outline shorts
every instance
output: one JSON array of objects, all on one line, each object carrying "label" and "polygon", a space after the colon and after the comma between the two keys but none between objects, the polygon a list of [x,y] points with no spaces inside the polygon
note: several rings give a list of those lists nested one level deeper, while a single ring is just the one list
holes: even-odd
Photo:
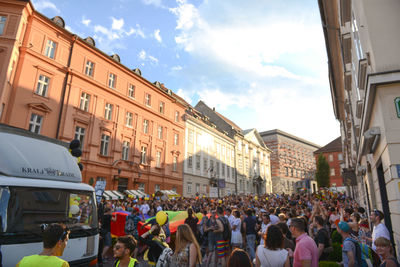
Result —
[{"label": "shorts", "polygon": [[229,242],[225,240],[218,240],[216,243],[217,254],[218,258],[222,258],[226,256],[228,256],[229,252]]},{"label": "shorts", "polygon": [[106,234],[105,232],[104,239],[104,246],[110,246],[112,245],[112,241],[111,234],[112,233],[108,232]]},{"label": "shorts", "polygon": [[215,237],[213,236],[209,236],[207,239],[208,247],[208,251],[210,251],[211,252],[215,250],[216,244]]}]

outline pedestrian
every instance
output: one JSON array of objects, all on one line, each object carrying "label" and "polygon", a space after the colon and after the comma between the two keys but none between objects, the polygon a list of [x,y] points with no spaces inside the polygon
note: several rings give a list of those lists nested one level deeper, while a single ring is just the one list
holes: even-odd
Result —
[{"label": "pedestrian", "polygon": [[241,231],[241,224],[240,213],[238,210],[234,210],[233,213],[234,218],[232,221],[232,227],[231,244],[233,248],[242,248],[243,242]]},{"label": "pedestrian", "polygon": [[178,267],[182,266],[195,267],[196,265],[201,263],[202,256],[201,255],[200,247],[190,227],[186,223],[178,226],[176,234],[175,251],[168,266],[171,267]]},{"label": "pedestrian", "polygon": [[[342,253],[342,265],[345,267],[350,267],[361,266],[361,255],[359,255],[361,251],[360,250],[357,246],[358,246],[358,242],[351,237],[350,233],[351,229],[347,222],[343,221],[341,221],[338,225],[337,230],[342,237],[343,238]],[[359,250],[359,253],[357,253],[357,250]]]},{"label": "pedestrian", "polygon": [[138,261],[134,258],[131,257],[131,256],[136,248],[137,244],[137,242],[134,238],[133,236],[129,235],[125,236],[119,237],[116,243],[113,248],[114,258],[116,258],[115,266],[118,267],[135,267],[139,266],[139,265]]},{"label": "pedestrian", "polygon": [[375,252],[376,251],[375,240],[380,237],[384,237],[389,240],[390,240],[390,235],[388,230],[386,226],[381,222],[384,218],[384,214],[380,211],[375,209],[371,214],[370,218],[373,225],[372,237],[369,239],[368,237],[368,240],[372,242],[372,248]]},{"label": "pedestrian", "polygon": [[330,243],[330,238],[328,230],[325,227],[323,218],[319,215],[318,215],[314,217],[313,221],[313,225],[317,230],[317,232],[314,238],[316,244],[318,249],[318,253],[319,261],[326,261],[328,258],[329,252],[328,254],[328,249],[331,248]]},{"label": "pedestrian", "polygon": [[253,216],[253,213],[251,209],[247,209],[246,214],[247,215],[245,219],[244,220],[243,225],[245,233],[246,240],[247,250],[250,256],[250,259],[253,261],[255,257],[255,250],[256,232],[255,228],[257,222],[255,216]]},{"label": "pedestrian", "polygon": [[[139,236],[138,229],[138,224],[141,220],[141,218],[139,216],[139,210],[137,207],[133,207],[130,215],[126,217],[125,228],[125,232],[127,235],[131,235],[136,239],[134,240],[138,240]],[[138,248],[136,245],[135,248],[133,252],[135,258],[137,257],[138,249]]]},{"label": "pedestrian", "polygon": [[44,230],[43,235],[43,249],[41,253],[36,255],[27,256],[22,259],[15,267],[44,267],[48,266],[61,267],[69,267],[69,263],[58,257],[62,256],[67,244],[69,239],[69,235],[70,231],[66,228],[59,224],[55,223],[50,225]]},{"label": "pedestrian", "polygon": [[283,248],[284,246],[284,238],[282,233],[278,226],[274,225],[270,225],[267,229],[266,235],[264,238],[264,245],[258,245],[256,252],[256,260],[255,267],[290,267],[290,263],[287,250]]},{"label": "pedestrian", "polygon": [[208,266],[214,257],[214,261],[213,264],[216,265],[216,257],[215,253],[216,245],[216,233],[214,233],[214,230],[218,229],[218,226],[216,216],[216,210],[212,208],[211,212],[211,216],[210,217],[205,224],[205,226],[204,230],[207,234],[208,242],[208,246],[206,255],[207,258],[205,263],[207,267]]},{"label": "pedestrian", "polygon": [[230,255],[228,260],[227,267],[251,267],[253,266],[251,262],[250,258],[247,252],[242,249],[236,248],[235,248]]},{"label": "pedestrian", "polygon": [[289,228],[294,238],[296,238],[296,245],[294,253],[293,267],[299,267],[303,266],[318,267],[318,250],[316,245],[313,239],[305,232],[306,228],[305,222],[303,218],[293,218],[291,221],[290,228]]},{"label": "pedestrian", "polygon": [[116,215],[114,216],[113,217],[112,210],[109,206],[105,210],[104,217],[103,215],[102,230],[104,238],[104,246],[102,254],[103,261],[111,260],[110,258],[106,258],[107,253],[112,244],[111,233],[111,221],[116,221]]},{"label": "pedestrian", "polygon": [[266,213],[262,213],[261,217],[262,217],[261,229],[260,230],[258,233],[258,234],[260,238],[260,245],[264,245],[264,241],[266,232],[267,232],[267,228],[271,225],[270,215],[269,215]]},{"label": "pedestrian", "polygon": [[400,265],[396,258],[393,255],[393,249],[389,239],[388,239],[384,237],[379,237],[374,241],[377,252],[377,254],[381,257],[382,261],[380,267],[400,267]]},{"label": "pedestrian", "polygon": [[195,216],[192,208],[188,208],[187,211],[188,216],[185,220],[184,223],[188,225],[190,225],[189,226],[194,234],[197,240],[199,240],[198,228],[197,225],[199,221],[199,219]]},{"label": "pedestrian", "polygon": [[216,235],[216,246],[218,259],[220,260],[221,264],[222,267],[225,267],[229,256],[229,247],[231,236],[231,230],[230,225],[228,220],[224,215],[223,207],[219,206],[217,208],[217,213],[218,217],[217,222],[218,227],[214,232]]},{"label": "pedestrian", "polygon": [[157,223],[152,225],[150,230],[140,236],[139,237],[139,241],[142,243],[146,244],[148,247],[143,257],[145,261],[147,261],[148,265],[153,266],[157,264],[158,259],[163,252],[164,248],[169,248],[169,246],[165,241],[165,235],[161,230],[161,228]]}]

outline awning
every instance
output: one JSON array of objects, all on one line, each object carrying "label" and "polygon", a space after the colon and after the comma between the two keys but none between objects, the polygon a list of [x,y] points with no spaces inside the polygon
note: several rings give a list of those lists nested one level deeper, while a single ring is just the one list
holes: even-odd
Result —
[{"label": "awning", "polygon": [[175,192],[171,190],[161,190],[162,193],[166,195],[170,198],[175,197],[180,197],[180,195]]},{"label": "awning", "polygon": [[125,193],[127,193],[134,196],[134,197],[138,197],[140,198],[146,196],[145,193],[142,192],[138,190],[125,190]]},{"label": "awning", "polygon": [[118,199],[124,199],[125,197],[122,193],[116,190],[111,191],[120,198]]},{"label": "awning", "polygon": [[103,192],[103,196],[107,197],[105,198],[109,197],[108,198],[113,200],[117,200],[120,198],[111,191],[107,190]]}]

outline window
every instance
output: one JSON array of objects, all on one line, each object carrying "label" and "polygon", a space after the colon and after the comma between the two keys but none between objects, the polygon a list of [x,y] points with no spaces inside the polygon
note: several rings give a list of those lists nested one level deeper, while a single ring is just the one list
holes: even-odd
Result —
[{"label": "window", "polygon": [[196,155],[196,170],[200,170],[201,166],[201,159],[200,155]]},{"label": "window", "polygon": [[161,166],[161,151],[157,151],[156,154],[156,167],[160,168]]},{"label": "window", "polygon": [[195,187],[195,191],[196,193],[200,193],[200,184],[198,183],[196,183]]},{"label": "window", "polygon": [[49,85],[50,78],[44,75],[40,75],[38,81],[36,90],[36,94],[37,94],[44,97],[48,94],[47,93]]},{"label": "window", "polygon": [[29,124],[29,131],[35,133],[40,134],[41,126],[43,118],[43,117],[37,114],[32,113],[31,116]]},{"label": "window", "polygon": [[47,40],[45,51],[45,56],[49,57],[50,58],[54,59],[55,55],[55,52],[57,44],[53,41],[51,40]]},{"label": "window", "polygon": [[113,119],[112,118],[113,105],[109,103],[106,103],[105,106],[105,119],[109,120]]},{"label": "window", "polygon": [[218,177],[220,174],[220,162],[217,161],[216,164],[216,173]]},{"label": "window", "polygon": [[189,143],[193,143],[194,139],[193,141],[194,135],[194,134],[193,130],[189,129],[188,132],[188,141]]},{"label": "window", "polygon": [[112,73],[109,74],[108,87],[114,89],[115,89],[116,81],[116,75]]},{"label": "window", "polygon": [[180,115],[178,111],[175,111],[175,122],[179,122],[179,117]]},{"label": "window", "polygon": [[79,127],[81,126],[76,126],[74,139],[76,139],[80,141],[80,145],[82,145],[79,147],[83,148],[85,132],[85,128]]},{"label": "window", "polygon": [[179,143],[179,135],[175,133],[174,136],[174,145],[178,145]]},{"label": "window", "polygon": [[203,170],[206,171],[208,170],[208,160],[209,159],[205,158],[203,160]]},{"label": "window", "polygon": [[160,190],[160,186],[161,185],[157,184],[155,186],[155,192],[159,192]]},{"label": "window", "polygon": [[343,160],[343,155],[344,154],[340,153],[338,155],[338,160],[341,161]]},{"label": "window", "polygon": [[193,183],[189,182],[187,184],[187,193],[190,194],[192,193],[192,184]]},{"label": "window", "polygon": [[207,192],[207,185],[205,184],[203,184],[203,193],[206,194]]},{"label": "window", "polygon": [[138,190],[142,192],[145,192],[145,183],[139,183]]},{"label": "window", "polygon": [[3,34],[6,22],[6,17],[4,16],[0,16],[0,35],[1,35]]},{"label": "window", "polygon": [[143,146],[141,148],[141,159],[140,163],[142,164],[146,164],[147,160],[146,161],[147,147]]},{"label": "window", "polygon": [[177,171],[177,156],[174,156],[173,159],[173,171]]},{"label": "window", "polygon": [[230,166],[227,166],[227,178],[230,178],[230,168],[231,170]]},{"label": "window", "polygon": [[149,121],[145,119],[143,121],[143,132],[146,134],[148,134],[149,128],[148,130],[149,126]]},{"label": "window", "polygon": [[330,176],[335,176],[335,170],[336,169],[332,168],[330,170]]},{"label": "window", "polygon": [[333,160],[333,155],[331,154],[329,154],[329,162],[332,162]]},{"label": "window", "polygon": [[133,115],[131,112],[126,112],[126,126],[131,127],[132,127]]},{"label": "window", "polygon": [[193,158],[192,154],[188,153],[188,163],[187,167],[191,169],[193,168]]},{"label": "window", "polygon": [[240,139],[238,142],[238,149],[241,153],[242,147],[242,143]]},{"label": "window", "polygon": [[130,84],[128,88],[128,96],[131,98],[135,98],[135,86],[131,84]]},{"label": "window", "polygon": [[175,194],[177,192],[177,188],[175,187],[174,187],[170,190],[173,191]]},{"label": "window", "polygon": [[255,159],[257,156],[257,151],[254,147],[253,151],[253,155]]},{"label": "window", "polygon": [[145,103],[147,106],[151,106],[151,95],[147,93],[145,95]]},{"label": "window", "polygon": [[249,148],[248,144],[245,144],[245,153],[248,154],[249,152]]},{"label": "window", "polygon": [[101,141],[100,150],[100,154],[104,156],[107,156],[108,155],[108,151],[109,145],[110,136],[106,134],[102,134]]},{"label": "window", "polygon": [[85,70],[85,74],[88,76],[93,77],[94,69],[94,63],[88,60],[86,62]]},{"label": "window", "polygon": [[225,164],[223,163],[221,163],[221,168],[222,166],[221,171],[222,171],[221,176],[224,177],[225,175]]},{"label": "window", "polygon": [[294,171],[292,167],[291,169],[291,177],[295,176],[294,175]]},{"label": "window", "polygon": [[159,112],[162,114],[164,114],[165,108],[165,103],[164,102],[160,102],[159,108]]},{"label": "window", "polygon": [[214,171],[214,161],[212,160],[210,160],[210,168],[209,169],[212,174]]},{"label": "window", "polygon": [[126,141],[123,142],[122,155],[122,160],[129,160],[129,152],[130,142]]},{"label": "window", "polygon": [[90,95],[84,92],[82,92],[80,100],[80,109],[84,111],[88,112],[90,100]]},{"label": "window", "polygon": [[162,126],[158,126],[158,132],[157,130],[158,134],[158,138],[160,139],[163,139],[163,127]]}]

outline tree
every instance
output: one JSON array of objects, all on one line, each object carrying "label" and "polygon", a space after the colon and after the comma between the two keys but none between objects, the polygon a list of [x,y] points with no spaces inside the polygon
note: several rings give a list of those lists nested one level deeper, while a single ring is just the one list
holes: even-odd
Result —
[{"label": "tree", "polygon": [[324,187],[329,187],[330,185],[330,168],[328,163],[324,155],[320,154],[319,154],[317,162],[316,177],[317,183],[319,188]]}]

